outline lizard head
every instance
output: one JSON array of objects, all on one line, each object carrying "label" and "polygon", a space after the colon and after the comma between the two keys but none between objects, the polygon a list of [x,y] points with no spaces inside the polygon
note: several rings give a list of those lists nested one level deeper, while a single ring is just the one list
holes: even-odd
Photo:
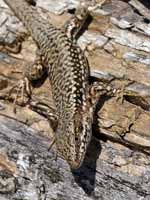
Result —
[{"label": "lizard head", "polygon": [[72,169],[76,169],[80,167],[83,162],[86,152],[89,143],[91,139],[92,131],[92,114],[91,116],[92,111],[87,113],[87,109],[85,112],[77,110],[72,116],[71,120],[68,120],[67,123],[62,122],[59,127],[59,125],[58,124],[57,135],[58,139],[56,139],[56,142],[57,150],[60,156],[64,158],[69,164],[71,168]]}]

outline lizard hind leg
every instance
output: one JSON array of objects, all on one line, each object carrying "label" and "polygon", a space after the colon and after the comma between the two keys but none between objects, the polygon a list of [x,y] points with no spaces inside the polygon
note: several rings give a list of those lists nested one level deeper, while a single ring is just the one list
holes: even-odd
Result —
[{"label": "lizard hind leg", "polygon": [[12,92],[15,91],[16,91],[16,93],[13,104],[14,104],[14,112],[16,112],[16,105],[20,95],[21,97],[21,105],[23,105],[26,103],[24,102],[25,98],[23,97],[27,96],[27,99],[30,100],[32,95],[32,89],[35,87],[40,87],[43,83],[47,77],[47,68],[43,65],[42,56],[39,56],[39,54],[37,54],[37,58],[35,60],[32,64],[27,66],[24,71],[22,80],[18,81],[20,82],[16,84],[16,85],[12,87],[9,93],[9,96],[11,96]]},{"label": "lizard hind leg", "polygon": [[94,111],[95,109],[97,104],[101,96],[105,95],[109,96],[113,96],[115,91],[114,91],[113,87],[109,84],[101,82],[95,82],[91,85],[89,93],[90,95],[89,94],[90,98],[89,96],[91,104],[91,105],[93,108]]}]

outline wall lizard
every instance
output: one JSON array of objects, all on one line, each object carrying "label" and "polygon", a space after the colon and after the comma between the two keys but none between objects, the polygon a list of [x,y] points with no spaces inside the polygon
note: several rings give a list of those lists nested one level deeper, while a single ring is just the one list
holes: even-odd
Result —
[{"label": "wall lizard", "polygon": [[[52,89],[52,93],[56,108],[58,119],[58,123],[55,136],[56,138],[56,145],[58,154],[65,159],[66,159],[72,169],[75,169],[80,167],[84,159],[87,148],[91,139],[92,131],[93,114],[94,106],[90,96],[92,91],[89,82],[90,71],[88,62],[83,52],[77,44],[75,39],[72,39],[70,35],[71,31],[66,32],[64,27],[62,28],[56,28],[48,21],[42,18],[35,7],[24,0],[3,0],[11,9],[15,14],[23,23],[36,43],[38,48],[40,51],[40,60],[35,62],[41,64],[42,68],[38,69],[36,65],[34,74],[33,66],[25,70],[25,75],[24,79],[27,86],[34,80],[41,78],[46,68]],[[66,27],[69,26],[67,23]]]}]

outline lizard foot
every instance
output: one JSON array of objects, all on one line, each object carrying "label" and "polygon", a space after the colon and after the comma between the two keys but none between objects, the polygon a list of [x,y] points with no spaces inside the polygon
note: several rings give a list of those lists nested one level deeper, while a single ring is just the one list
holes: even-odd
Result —
[{"label": "lizard foot", "polygon": [[[50,143],[48,150],[49,152],[53,146],[56,142],[56,138],[55,135],[54,135],[51,142]],[[54,151],[54,159],[57,163],[57,160],[58,156],[57,151]]]},{"label": "lizard foot", "polygon": [[[9,94],[10,97],[11,95],[12,94],[14,90],[16,90],[16,94],[13,102],[14,106],[13,110],[14,112],[15,114],[16,112],[16,107],[17,101],[20,95],[21,97],[21,105],[25,104],[25,102],[24,97],[26,93],[27,96],[29,101],[31,98],[31,93],[32,95],[30,80],[29,82],[28,78],[25,77],[24,79],[19,81],[19,83],[18,83],[10,89]],[[20,94],[21,92],[21,96]]]},{"label": "lizard foot", "polygon": [[49,151],[50,151],[52,147],[56,142],[56,137],[53,137],[51,142],[50,143],[48,150]]},{"label": "lizard foot", "polygon": [[109,84],[108,84],[101,82],[94,82],[91,87],[90,90],[91,101],[93,101],[90,103],[95,104],[101,96],[106,94],[108,96],[113,96],[115,93],[116,92],[114,88]]}]

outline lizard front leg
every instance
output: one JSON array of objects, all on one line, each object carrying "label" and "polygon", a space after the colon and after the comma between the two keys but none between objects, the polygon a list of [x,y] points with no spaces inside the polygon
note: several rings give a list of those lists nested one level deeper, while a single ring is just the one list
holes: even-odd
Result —
[{"label": "lizard front leg", "polygon": [[51,129],[52,128],[51,132],[52,130],[52,139],[49,146],[48,150],[50,150],[55,143],[56,141],[56,136],[55,132],[57,128],[58,122],[59,117],[58,117],[57,113],[56,108],[52,107],[54,106],[49,106],[46,104],[42,102],[32,101],[31,100],[30,105],[31,110],[32,110],[45,117],[46,117],[46,120],[47,118],[50,124]]}]

